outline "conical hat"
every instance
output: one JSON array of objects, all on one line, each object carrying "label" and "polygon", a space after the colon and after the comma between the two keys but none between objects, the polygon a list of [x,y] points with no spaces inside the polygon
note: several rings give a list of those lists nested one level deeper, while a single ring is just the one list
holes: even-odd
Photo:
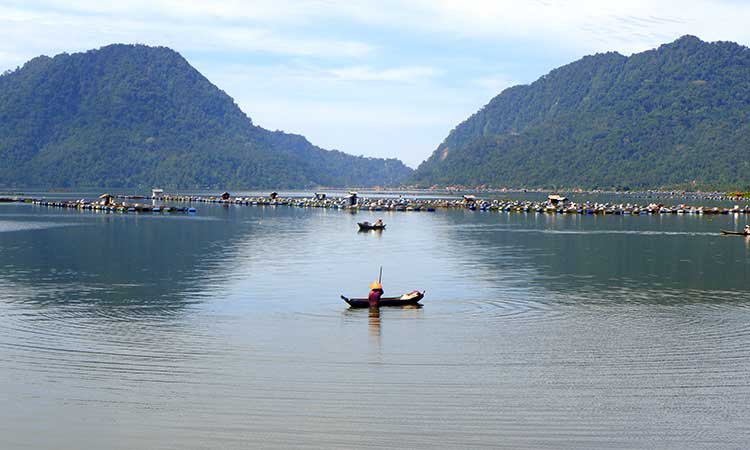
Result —
[{"label": "conical hat", "polygon": [[382,285],[377,281],[373,281],[375,282],[371,283],[369,287],[371,290],[376,289],[382,289]]}]

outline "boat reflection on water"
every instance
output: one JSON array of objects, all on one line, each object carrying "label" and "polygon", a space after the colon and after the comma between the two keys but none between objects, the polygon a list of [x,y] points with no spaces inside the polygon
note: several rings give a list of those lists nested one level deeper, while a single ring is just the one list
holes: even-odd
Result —
[{"label": "boat reflection on water", "polygon": [[401,309],[404,310],[413,310],[420,309],[424,306],[422,304],[418,303],[415,303],[411,304],[406,304],[401,306]]},{"label": "boat reflection on water", "polygon": [[370,336],[379,340],[381,333],[381,328],[380,307],[370,307],[368,316],[369,320],[369,326]]}]

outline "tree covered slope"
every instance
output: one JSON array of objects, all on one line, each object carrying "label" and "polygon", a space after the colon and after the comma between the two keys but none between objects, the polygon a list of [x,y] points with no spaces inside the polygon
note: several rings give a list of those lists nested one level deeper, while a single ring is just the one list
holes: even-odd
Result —
[{"label": "tree covered slope", "polygon": [[212,84],[177,53],[167,48],[117,44],[84,53],[37,57],[18,69],[0,76],[0,186],[119,187],[225,188],[339,186],[396,185],[413,171],[397,160],[357,157],[337,151],[327,151],[312,145],[302,136],[269,131],[253,124],[228,95]]},{"label": "tree covered slope", "polygon": [[750,49],[730,42],[705,43],[693,36],[685,36],[670,44],[628,57],[615,53],[597,54],[556,69],[529,85],[510,87],[494,98],[482,109],[457,126],[415,173],[413,180],[422,185],[451,184],[526,187],[652,188],[661,187],[750,187]]}]

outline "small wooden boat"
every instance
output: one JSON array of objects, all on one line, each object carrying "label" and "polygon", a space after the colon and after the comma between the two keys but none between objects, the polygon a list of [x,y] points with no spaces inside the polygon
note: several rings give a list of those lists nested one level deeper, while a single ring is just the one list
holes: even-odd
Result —
[{"label": "small wooden boat", "polygon": [[739,231],[735,231],[721,230],[721,233],[724,235],[736,235],[749,236],[750,234],[743,231],[737,232]]},{"label": "small wooden boat", "polygon": [[386,226],[385,224],[379,225],[374,224],[367,222],[360,222],[358,223],[359,229],[360,231],[379,230],[384,230]]},{"label": "small wooden boat", "polygon": [[[425,291],[413,291],[398,297],[382,297],[379,302],[379,306],[394,306],[417,305],[420,300],[424,297]],[[351,308],[365,308],[369,307],[369,302],[368,298],[349,298],[341,294],[341,298],[348,303]]]}]

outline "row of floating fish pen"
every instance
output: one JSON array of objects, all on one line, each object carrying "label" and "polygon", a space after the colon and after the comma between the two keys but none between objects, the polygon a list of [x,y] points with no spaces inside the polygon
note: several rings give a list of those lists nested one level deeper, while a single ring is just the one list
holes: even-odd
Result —
[{"label": "row of floating fish pen", "polygon": [[[269,196],[241,197],[232,197],[225,193],[221,196],[211,196],[163,195],[158,200],[177,202],[201,202],[231,205],[310,207],[348,210],[353,212],[360,211],[425,211],[432,212],[438,209],[465,209],[476,211],[561,214],[608,215],[690,214],[701,215],[738,214],[750,214],[750,205],[727,207],[690,206],[685,204],[671,205],[652,203],[645,205],[626,203],[570,202],[567,198],[551,194],[546,201],[514,200],[481,200],[469,195],[465,196],[461,199],[410,199],[402,197],[394,198],[362,198],[353,193],[345,197],[328,197],[324,194],[316,193],[314,197],[280,197],[274,193]],[[108,212],[195,213],[195,207],[177,207],[162,205],[153,205],[121,203],[113,202],[111,196],[105,194],[100,201],[90,202],[85,200],[65,201],[52,201],[23,198],[3,198],[4,201],[25,202],[42,206],[104,211]]]},{"label": "row of floating fish pen", "polygon": [[432,201],[425,200],[383,199],[371,200],[347,197],[339,198],[315,197],[311,198],[291,197],[284,198],[278,197],[238,197],[232,198],[168,195],[163,197],[164,201],[183,202],[196,202],[257,206],[283,206],[338,209],[354,211],[360,210],[395,211],[426,211],[433,212],[438,208],[448,208],[452,205],[436,204]]},{"label": "row of floating fish pen", "polygon": [[691,214],[702,215],[733,214],[750,214],[750,204],[743,207],[736,205],[730,208],[720,207],[690,206],[685,204],[671,205],[652,203],[645,205],[626,203],[571,202],[565,197],[550,195],[546,201],[480,200],[468,195],[461,199],[425,199],[385,198],[369,199],[352,196],[337,198],[329,198],[317,194],[311,198],[288,197],[282,198],[274,195],[267,197],[229,197],[225,195],[221,197],[182,196],[176,195],[164,196],[162,199],[177,202],[201,202],[225,204],[260,206],[283,206],[328,208],[355,211],[425,211],[432,212],[438,209],[464,209],[479,211],[561,214],[606,215]]},{"label": "row of floating fish pen", "polygon": [[40,206],[77,209],[82,210],[89,210],[124,213],[185,213],[192,214],[196,213],[195,207],[175,207],[163,205],[149,205],[137,204],[117,203],[107,204],[95,202],[88,202],[83,200],[69,201],[59,201],[31,200],[32,204]]},{"label": "row of floating fish pen", "polygon": [[536,213],[567,214],[598,215],[640,215],[663,214],[695,214],[699,215],[726,214],[750,214],[750,206],[739,207],[739,205],[729,208],[678,205],[673,206],[658,204],[641,205],[633,204],[585,203],[579,204],[575,203],[567,204],[562,206],[531,202],[518,202],[514,201],[476,205],[469,205],[468,209],[472,210],[489,211]]}]

